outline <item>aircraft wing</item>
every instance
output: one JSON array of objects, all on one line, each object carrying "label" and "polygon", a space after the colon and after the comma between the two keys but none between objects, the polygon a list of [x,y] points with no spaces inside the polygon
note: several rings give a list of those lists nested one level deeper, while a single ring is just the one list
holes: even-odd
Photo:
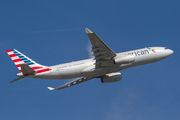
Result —
[{"label": "aircraft wing", "polygon": [[77,80],[71,82],[62,86],[56,88],[48,87],[49,90],[58,90],[72,86],[78,84],[89,80],[93,78],[91,77],[85,77],[81,78]]},{"label": "aircraft wing", "polygon": [[96,68],[111,66],[114,64],[113,61],[113,59],[116,55],[116,53],[107,46],[98,36],[87,28],[85,28],[85,30],[91,42],[92,46],[92,51],[94,54],[92,55],[96,58],[94,58],[96,61]]}]

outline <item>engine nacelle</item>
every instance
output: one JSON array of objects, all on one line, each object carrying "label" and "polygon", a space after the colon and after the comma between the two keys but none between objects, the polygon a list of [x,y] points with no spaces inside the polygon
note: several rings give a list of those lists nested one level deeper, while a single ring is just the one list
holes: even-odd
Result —
[{"label": "engine nacelle", "polygon": [[117,64],[126,64],[134,62],[135,58],[134,59],[134,55],[121,55],[123,56],[118,56],[114,59],[114,63]]},{"label": "engine nacelle", "polygon": [[105,74],[107,75],[101,78],[101,82],[103,83],[116,82],[121,80],[121,73],[118,72],[116,73]]}]

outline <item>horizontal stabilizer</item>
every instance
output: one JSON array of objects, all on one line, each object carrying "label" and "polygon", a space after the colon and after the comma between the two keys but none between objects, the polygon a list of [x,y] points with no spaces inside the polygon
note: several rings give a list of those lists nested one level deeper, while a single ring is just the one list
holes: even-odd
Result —
[{"label": "horizontal stabilizer", "polygon": [[11,83],[15,82],[22,79],[26,78],[28,76],[24,76],[20,77],[10,82]]},{"label": "horizontal stabilizer", "polygon": [[36,73],[36,71],[34,70],[26,64],[20,64],[21,69],[23,74],[23,76],[21,76],[18,78],[10,82],[11,83],[15,82],[22,79],[27,77],[31,75],[35,75]]},{"label": "horizontal stabilizer", "polygon": [[20,64],[21,69],[24,76],[31,75],[35,75],[36,71],[35,73],[35,70],[34,70],[26,64]]}]

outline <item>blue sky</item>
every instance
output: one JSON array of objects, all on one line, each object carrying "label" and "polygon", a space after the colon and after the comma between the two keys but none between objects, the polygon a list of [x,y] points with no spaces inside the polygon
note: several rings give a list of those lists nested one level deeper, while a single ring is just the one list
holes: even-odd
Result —
[{"label": "blue sky", "polygon": [[[153,0],[149,1],[139,0],[120,0],[122,1],[112,0],[97,1],[93,0],[89,1],[83,0],[76,1],[68,0],[50,0],[16,0],[7,0],[5,1],[0,1],[0,54],[1,60],[0,101],[0,120],[48,120],[52,119],[69,120],[150,120],[180,120],[180,79],[179,74],[180,68],[179,64],[180,58],[179,46],[180,42],[180,0]],[[88,50],[90,43],[84,29],[86,27],[96,33],[110,48],[116,52],[120,52],[153,46],[160,46],[167,47],[173,50],[174,54],[168,58],[159,62],[142,66],[131,68],[121,71],[122,75],[122,80],[116,83],[102,84],[98,78],[69,88],[58,91],[48,91],[47,86],[57,87],[71,80],[50,80],[32,79],[28,78],[11,84],[9,82],[15,79],[16,75],[19,71],[4,50],[15,48],[37,62],[44,65],[54,65],[62,63],[86,59],[90,57]]]}]

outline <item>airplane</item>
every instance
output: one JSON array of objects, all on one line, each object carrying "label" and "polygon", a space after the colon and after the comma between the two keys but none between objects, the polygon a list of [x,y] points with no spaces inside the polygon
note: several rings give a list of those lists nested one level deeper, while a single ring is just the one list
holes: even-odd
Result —
[{"label": "airplane", "polygon": [[101,78],[101,82],[104,83],[108,83],[120,81],[122,79],[120,71],[128,68],[137,66],[156,62],[166,58],[173,54],[173,51],[165,47],[149,47],[130,51],[118,53],[116,53],[109,47],[93,32],[87,28],[85,28],[85,30],[90,40],[92,47],[91,52],[92,50],[94,58],[87,59],[73,62],[67,63],[51,66],[45,66],[38,63],[34,61],[17,50],[15,49],[6,50],[7,53],[20,71],[21,72],[16,75],[20,78],[18,78],[10,82],[11,83],[18,81],[27,77],[33,78],[44,79],[50,79],[54,80],[67,79],[78,78],[78,79],[64,85],[56,88],[48,87],[49,90],[58,90],[72,86],[92,79],[95,78]]}]

